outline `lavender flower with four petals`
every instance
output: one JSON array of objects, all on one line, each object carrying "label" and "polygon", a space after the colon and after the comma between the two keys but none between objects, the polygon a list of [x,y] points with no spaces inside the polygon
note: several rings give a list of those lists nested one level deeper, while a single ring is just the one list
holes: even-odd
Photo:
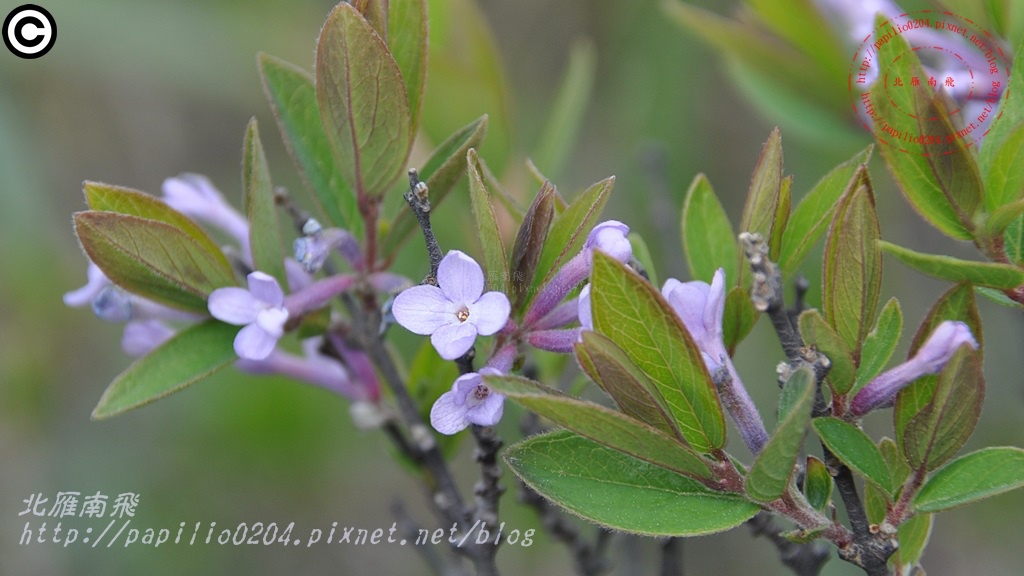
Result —
[{"label": "lavender flower with four petals", "polygon": [[503,414],[504,396],[493,391],[483,383],[483,375],[500,375],[501,371],[486,366],[477,373],[468,373],[456,379],[451,390],[441,395],[431,409],[430,417],[432,426],[439,432],[449,435],[455,434],[472,424],[483,426],[492,426],[500,420]]},{"label": "lavender flower with four petals", "polygon": [[267,358],[273,350],[277,341],[283,334],[285,324],[290,314],[284,306],[284,294],[276,279],[265,273],[257,271],[248,274],[248,290],[237,287],[227,287],[214,290],[209,296],[208,307],[212,316],[229,324],[244,326],[234,339],[234,349],[241,359],[261,360]]},{"label": "lavender flower with four petals", "polygon": [[978,345],[968,326],[964,322],[947,320],[940,323],[912,358],[893,368],[878,375],[855,395],[850,406],[850,412],[856,416],[861,416],[875,409],[890,405],[898,392],[922,376],[939,373],[961,346],[967,346],[977,351]]},{"label": "lavender flower with four petals", "polygon": [[511,308],[508,298],[504,294],[495,291],[484,293],[484,276],[481,267],[470,257],[458,250],[451,250],[439,264],[437,278],[438,286],[424,285],[415,286],[404,291],[396,297],[391,310],[398,323],[413,333],[431,336],[431,342],[443,359],[453,360],[465,354],[473,345],[477,335],[493,335],[507,324]]}]

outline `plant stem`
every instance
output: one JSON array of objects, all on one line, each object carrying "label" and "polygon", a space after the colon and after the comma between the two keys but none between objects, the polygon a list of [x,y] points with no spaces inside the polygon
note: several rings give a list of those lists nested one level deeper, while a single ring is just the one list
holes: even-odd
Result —
[{"label": "plant stem", "polygon": [[438,267],[442,258],[442,253],[432,229],[430,218],[431,207],[427,185],[419,179],[416,169],[409,169],[410,190],[403,196],[416,218],[422,231],[430,263],[430,273],[425,283],[436,285]]}]

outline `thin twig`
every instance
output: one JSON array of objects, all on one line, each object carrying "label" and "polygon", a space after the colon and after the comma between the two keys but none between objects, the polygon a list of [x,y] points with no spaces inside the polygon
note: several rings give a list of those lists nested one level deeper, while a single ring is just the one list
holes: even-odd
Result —
[{"label": "thin twig", "polygon": [[773,521],[771,515],[766,512],[760,512],[747,522],[754,536],[764,537],[771,541],[778,551],[783,564],[798,576],[817,576],[821,571],[831,556],[829,546],[822,542],[813,542],[801,544],[794,543],[782,536],[782,531]]},{"label": "thin twig", "polygon": [[423,235],[430,262],[430,273],[425,283],[436,285],[438,267],[442,258],[442,253],[432,229],[430,218],[431,207],[427,185],[419,179],[416,169],[409,169],[410,190],[405,193],[403,197],[411,209],[419,224]]},{"label": "thin twig", "polygon": [[[447,576],[466,576],[465,567],[460,559],[450,554],[442,556],[437,546],[415,545],[413,547],[435,574]],[[392,515],[396,518],[397,530],[402,545],[407,542],[418,543],[421,528],[408,513],[401,502],[396,500],[392,506]]]}]

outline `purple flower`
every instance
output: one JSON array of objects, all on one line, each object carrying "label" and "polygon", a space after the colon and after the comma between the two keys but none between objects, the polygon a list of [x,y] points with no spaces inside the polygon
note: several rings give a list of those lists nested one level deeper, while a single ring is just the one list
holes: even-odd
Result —
[{"label": "purple flower", "polygon": [[662,293],[684,325],[700,352],[708,370],[712,374],[720,399],[736,425],[744,442],[756,456],[768,441],[768,436],[760,416],[732,363],[723,341],[722,325],[726,295],[724,269],[720,268],[715,272],[711,285],[701,281],[683,283],[671,278],[665,282]]},{"label": "purple flower", "polygon": [[589,283],[584,286],[579,295],[578,300],[578,316],[581,327],[586,330],[593,330],[593,325],[591,303],[590,294],[591,290],[591,286]]},{"label": "purple flower", "polygon": [[127,355],[134,357],[142,357],[161,345],[175,335],[176,331],[160,320],[154,319],[129,321],[125,326],[122,337],[122,348]]},{"label": "purple flower", "polygon": [[300,262],[309,273],[315,273],[321,269],[332,250],[337,250],[346,260],[352,268],[358,270],[363,268],[364,262],[362,252],[358,242],[352,234],[339,228],[332,228],[324,229],[317,220],[310,218],[303,226],[303,236],[293,241],[293,248],[295,259]]},{"label": "purple flower", "polygon": [[482,269],[472,258],[457,250],[452,250],[440,262],[437,276],[438,286],[420,285],[405,290],[396,297],[392,309],[396,321],[411,332],[422,335],[430,335],[433,346],[444,359],[453,360],[465,354],[473,345],[477,335],[491,335],[502,329],[508,321],[510,310],[509,300],[504,294],[495,291],[484,293],[484,277]]},{"label": "purple flower", "polygon": [[208,308],[213,317],[230,324],[244,326],[234,339],[234,349],[241,359],[262,360],[269,356],[284,331],[284,326],[289,317],[289,312],[284,306],[284,294],[276,279],[262,272],[255,271],[248,275],[248,290],[236,287],[218,288],[211,293],[208,300]]},{"label": "purple flower", "polygon": [[628,262],[632,255],[631,245],[628,239],[629,227],[621,222],[613,220],[609,220],[600,223],[592,229],[584,245],[584,249],[599,249],[621,262]]},{"label": "purple flower", "polygon": [[604,252],[623,263],[628,262],[632,255],[631,245],[628,239],[629,228],[621,222],[610,220],[598,224],[590,232],[581,251],[562,266],[542,288],[532,302],[523,319],[523,327],[534,328],[580,283],[590,275],[592,267],[592,252],[596,249]]},{"label": "purple flower", "polygon": [[714,275],[711,286],[701,280],[683,283],[675,279],[668,279],[662,288],[662,294],[676,312],[700,350],[708,369],[712,371],[719,366],[728,355],[723,340],[722,324],[725,300],[725,280],[724,269],[719,268]]},{"label": "purple flower", "polygon": [[323,341],[319,336],[302,340],[303,357],[278,350],[274,350],[261,360],[241,358],[234,364],[238,369],[251,374],[277,374],[314,385],[339,394],[355,401],[366,401],[375,402],[379,397],[379,390],[376,386],[375,376],[371,386],[361,381],[336,358],[323,354],[320,349]]},{"label": "purple flower", "polygon": [[454,434],[464,429],[471,424],[483,426],[492,426],[500,420],[503,413],[504,396],[494,392],[483,382],[482,375],[498,375],[502,373],[495,368],[485,367],[478,373],[468,373],[456,379],[450,391],[441,395],[432,407],[430,417],[432,426],[439,432],[448,435]]},{"label": "purple flower", "polygon": [[249,225],[245,217],[227,202],[222,195],[205,176],[186,173],[177,177],[165,179],[162,186],[163,199],[169,206],[195,220],[205,222],[223,230],[236,239],[247,258],[251,253],[249,246]]},{"label": "purple flower", "polygon": [[112,285],[110,281],[100,269],[100,268],[90,261],[87,270],[87,283],[82,287],[64,294],[63,299],[66,306],[73,307],[80,307],[91,303],[100,293],[105,288]]},{"label": "purple flower", "polygon": [[939,324],[913,357],[902,364],[880,374],[860,390],[853,399],[850,406],[850,412],[858,417],[875,409],[889,405],[899,391],[922,376],[938,373],[960,348],[965,345],[976,351],[978,345],[968,326],[964,322],[947,320]]}]

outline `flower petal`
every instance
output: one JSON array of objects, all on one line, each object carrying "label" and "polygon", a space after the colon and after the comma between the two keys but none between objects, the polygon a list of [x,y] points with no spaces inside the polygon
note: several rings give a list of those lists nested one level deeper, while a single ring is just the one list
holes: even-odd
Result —
[{"label": "flower petal", "polygon": [[494,291],[482,295],[475,303],[467,305],[470,312],[468,322],[473,323],[477,328],[478,333],[482,335],[491,335],[502,329],[507,323],[510,313],[510,303],[506,295],[500,292]]},{"label": "flower petal", "polygon": [[458,250],[451,250],[442,260],[439,265],[437,279],[440,288],[447,299],[456,304],[469,304],[475,302],[481,297],[484,287],[484,276],[481,267],[469,256]]},{"label": "flower petal", "polygon": [[[704,313],[709,287],[706,283],[699,282],[680,283],[676,282],[667,296],[667,300],[680,318],[695,341],[699,342],[706,339],[707,331],[704,326]],[[669,282],[665,282],[667,288]]]},{"label": "flower petal", "polygon": [[464,429],[468,426],[469,422],[466,418],[467,407],[463,406],[457,406],[454,402],[454,393],[450,391],[441,395],[434,404],[431,409],[430,415],[431,425],[439,432],[443,434],[450,435],[454,434]]},{"label": "flower petal", "polygon": [[590,296],[591,286],[589,283],[584,286],[579,295],[578,300],[578,316],[581,327],[587,330],[593,330],[593,323]]},{"label": "flower petal", "polygon": [[83,306],[91,302],[110,282],[98,266],[90,262],[87,269],[87,284],[75,290],[68,292],[63,295],[63,301],[67,306],[74,307],[78,307]]},{"label": "flower petal", "polygon": [[707,294],[707,300],[704,308],[703,323],[706,331],[710,334],[722,335],[722,324],[726,297],[725,282],[725,273],[723,268],[719,268],[715,273]]},{"label": "flower petal", "polygon": [[227,287],[214,290],[208,298],[208,307],[211,315],[221,321],[235,325],[245,325],[254,322],[259,311],[267,306],[260,302],[247,290],[237,287]]},{"label": "flower petal", "polygon": [[284,327],[289,317],[288,310],[281,308],[267,308],[258,313],[256,319],[256,324],[262,329],[270,335],[276,338],[280,338],[284,331]]},{"label": "flower petal", "polygon": [[499,422],[503,414],[504,396],[492,391],[488,396],[479,403],[467,410],[465,417],[469,422],[482,426],[493,426]]},{"label": "flower petal", "polygon": [[176,331],[159,320],[151,320],[132,321],[125,325],[122,337],[122,348],[127,355],[134,357],[142,357],[171,338]]},{"label": "flower petal", "polygon": [[277,342],[277,338],[263,330],[259,325],[252,323],[241,329],[234,340],[234,349],[240,358],[255,360],[262,360],[267,358],[275,348]]},{"label": "flower petal", "polygon": [[592,229],[585,243],[585,249],[599,249],[621,262],[628,262],[632,255],[632,248],[627,236],[629,232],[629,227],[621,222],[613,220],[609,220],[600,223]]},{"label": "flower petal", "polygon": [[280,286],[275,278],[265,273],[258,271],[250,273],[247,277],[249,290],[253,297],[265,303],[269,307],[281,307],[284,300],[284,294]]},{"label": "flower petal", "polygon": [[439,328],[431,334],[431,342],[442,358],[446,360],[453,360],[459,358],[472,347],[477,335],[477,329],[473,324],[467,322],[446,325]]},{"label": "flower petal", "polygon": [[423,335],[431,334],[443,326],[459,322],[456,316],[457,307],[445,297],[440,289],[434,286],[420,285],[407,289],[396,296],[392,306],[392,312],[397,322],[406,329],[416,334]]}]

